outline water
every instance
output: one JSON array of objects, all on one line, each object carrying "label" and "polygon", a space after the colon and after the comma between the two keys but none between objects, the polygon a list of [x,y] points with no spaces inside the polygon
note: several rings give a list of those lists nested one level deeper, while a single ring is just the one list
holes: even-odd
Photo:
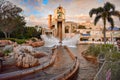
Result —
[{"label": "water", "polygon": [[50,36],[44,35],[41,36],[41,37],[45,42],[44,46],[47,47],[52,47],[56,45],[59,45],[59,40],[58,39],[54,37],[49,35]]},{"label": "water", "polygon": [[[54,36],[50,36],[49,34],[49,36],[45,35],[43,35],[41,36],[44,41],[45,41],[45,45],[43,46],[48,47],[52,47],[56,45],[62,45],[59,43],[59,39],[55,38]],[[77,34],[76,35],[70,38],[64,38],[62,42],[63,47],[65,45],[69,47],[76,47],[77,42],[78,43],[80,36],[81,35]]]}]

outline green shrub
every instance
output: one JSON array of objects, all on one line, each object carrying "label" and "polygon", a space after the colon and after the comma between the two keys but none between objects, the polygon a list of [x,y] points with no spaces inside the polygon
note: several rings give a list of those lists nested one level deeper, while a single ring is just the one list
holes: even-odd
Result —
[{"label": "green shrub", "polygon": [[86,53],[88,55],[98,56],[98,55],[100,52],[100,46],[96,45],[93,45],[89,46],[89,47]]},{"label": "green shrub", "polygon": [[111,59],[113,61],[115,61],[120,60],[120,53],[118,52],[114,52],[113,54],[112,52]]},{"label": "green shrub", "polygon": [[8,56],[10,52],[11,51],[7,50],[5,52],[4,50],[4,55],[7,56]]},{"label": "green shrub", "polygon": [[86,50],[86,54],[96,56],[96,57],[100,54],[106,54],[110,52],[110,50],[113,50],[114,46],[110,44],[101,44],[97,45],[90,45],[87,51]]},{"label": "green shrub", "polygon": [[18,44],[22,44],[26,42],[26,40],[24,39],[16,39],[15,43],[16,41]]},{"label": "green shrub", "polygon": [[7,38],[7,40],[12,40],[10,41],[16,42],[16,38]]},{"label": "green shrub", "polygon": [[7,38],[7,40],[12,40],[10,41],[17,42],[19,44],[25,43],[27,41],[25,39],[21,39],[11,38]]}]

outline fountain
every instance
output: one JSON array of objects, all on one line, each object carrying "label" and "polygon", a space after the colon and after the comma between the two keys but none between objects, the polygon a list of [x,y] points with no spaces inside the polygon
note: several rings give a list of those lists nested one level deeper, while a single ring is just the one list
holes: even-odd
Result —
[{"label": "fountain", "polygon": [[58,43],[60,42],[59,39],[55,38],[54,36],[50,36],[44,35],[41,36],[44,41],[45,41],[45,45],[43,46],[47,47],[51,47],[55,45],[59,45],[71,47],[76,47],[76,45],[79,39],[80,35],[78,34],[76,34],[76,35],[70,38],[64,38],[62,41],[62,43]]},{"label": "fountain", "polygon": [[[64,35],[66,34],[65,31],[65,19],[66,21],[65,16],[65,10],[60,4],[59,8],[58,6],[56,10],[55,8],[53,19],[51,14],[50,16],[49,14],[48,21],[48,32],[46,30],[46,33],[43,33],[47,35],[44,35],[41,36],[42,38],[45,42],[44,46],[49,47],[51,47],[55,45],[59,45],[71,47],[75,47],[79,39],[79,36],[81,35],[77,34],[74,36],[70,38],[68,38]],[[51,25],[54,25],[54,28],[52,29]],[[53,35],[49,34],[49,31],[53,31],[50,33],[53,33],[51,34]],[[70,33],[72,33],[71,30]]]}]

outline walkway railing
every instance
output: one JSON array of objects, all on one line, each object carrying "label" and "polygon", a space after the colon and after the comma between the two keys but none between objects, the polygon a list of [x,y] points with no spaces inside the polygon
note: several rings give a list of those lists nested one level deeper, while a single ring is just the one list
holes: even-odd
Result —
[{"label": "walkway railing", "polygon": [[94,78],[94,80],[106,80],[107,76],[107,74],[110,78],[110,75],[108,75],[109,68],[110,66],[110,62],[105,61],[101,67],[98,72]]},{"label": "walkway railing", "polygon": [[57,52],[57,50],[55,49],[53,54],[51,60],[47,62],[42,65],[34,67],[27,69],[16,71],[8,73],[2,74],[0,74],[0,80],[13,79],[17,79],[22,77],[22,76],[34,73],[44,69],[53,64],[55,60]]}]

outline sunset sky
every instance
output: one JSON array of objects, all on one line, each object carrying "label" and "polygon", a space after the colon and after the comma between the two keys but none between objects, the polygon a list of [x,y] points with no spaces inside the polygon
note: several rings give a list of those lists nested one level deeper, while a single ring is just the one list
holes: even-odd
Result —
[{"label": "sunset sky", "polygon": [[[103,6],[105,2],[110,1],[108,2],[112,2],[116,6],[116,10],[120,10],[120,0],[7,0],[18,6],[22,8],[23,9],[23,13],[22,13],[25,17],[25,19],[27,23],[27,25],[40,25],[47,24],[47,18],[49,14],[52,14],[53,15],[55,9],[60,5],[64,7],[66,11],[66,21],[82,22],[89,20],[91,20],[92,22],[92,20],[89,16],[89,12],[91,8],[96,8],[100,6]],[[115,18],[115,22],[116,26],[120,26],[120,20],[119,22],[117,18]]]}]

